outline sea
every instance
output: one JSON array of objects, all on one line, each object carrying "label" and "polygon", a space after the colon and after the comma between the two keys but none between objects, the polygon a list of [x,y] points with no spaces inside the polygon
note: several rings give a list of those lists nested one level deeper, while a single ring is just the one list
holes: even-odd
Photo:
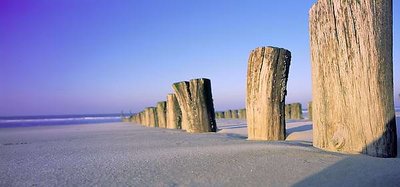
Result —
[{"label": "sea", "polygon": [[4,117],[0,117],[0,128],[26,127],[39,126],[48,126],[67,125],[90,124],[108,123],[115,122],[122,122],[122,114],[83,114],[81,115],[53,115],[31,116],[24,116]]},{"label": "sea", "polygon": [[[68,125],[91,124],[109,123],[116,122],[121,122],[123,116],[128,116],[130,115],[112,114],[83,114],[81,115],[54,115],[32,116],[22,116],[4,117],[0,117],[0,128],[26,127],[39,126],[47,126]],[[396,116],[400,116],[400,108],[396,107],[395,109],[396,113]],[[303,109],[303,114],[305,117],[308,116],[308,111]]]}]

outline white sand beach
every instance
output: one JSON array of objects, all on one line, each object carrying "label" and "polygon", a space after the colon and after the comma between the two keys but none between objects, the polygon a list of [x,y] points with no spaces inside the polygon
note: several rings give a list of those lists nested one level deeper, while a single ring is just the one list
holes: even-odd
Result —
[{"label": "white sand beach", "polygon": [[[166,186],[325,186],[398,186],[400,181],[400,158],[376,158],[364,155],[349,155],[327,152],[311,147],[312,123],[306,120],[294,121],[289,121],[287,125],[289,141],[277,142],[246,141],[247,133],[245,121],[241,120],[225,120],[217,120],[220,131],[216,133],[190,134],[177,130],[173,130],[143,127],[139,125],[128,123],[119,123],[79,125],[14,128],[0,128],[0,186]],[[400,117],[397,117],[397,124],[400,124]]]}]

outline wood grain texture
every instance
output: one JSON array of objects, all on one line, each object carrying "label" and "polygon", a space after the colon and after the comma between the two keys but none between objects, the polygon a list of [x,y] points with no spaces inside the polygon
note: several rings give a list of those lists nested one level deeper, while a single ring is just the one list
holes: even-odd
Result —
[{"label": "wood grain texture", "polygon": [[172,129],[181,129],[182,114],[175,94],[168,94],[167,97],[167,128]]},{"label": "wood grain texture", "polygon": [[141,125],[145,125],[145,115],[144,111],[142,111],[139,113],[140,123]]},{"label": "wood grain texture", "polygon": [[166,115],[167,109],[167,105],[166,101],[161,101],[163,102],[158,102],[156,106],[157,117],[158,123],[158,127],[161,128],[167,128],[167,120]]},{"label": "wood grain texture", "polygon": [[232,119],[238,119],[239,117],[239,111],[237,110],[232,110]]},{"label": "wood grain texture", "polygon": [[286,104],[285,107],[285,119],[291,119],[291,104]]},{"label": "wood grain texture", "polygon": [[208,79],[201,78],[203,79],[194,79],[187,82],[186,81],[182,82],[174,83],[173,86],[180,108],[182,112],[182,129],[187,131],[191,133],[212,132],[216,132],[217,126],[216,127],[214,108],[211,89],[211,81]]},{"label": "wood grain texture", "polygon": [[158,124],[157,111],[155,107],[147,107],[145,110],[146,119],[146,123],[145,125],[149,127],[158,127]]},{"label": "wood grain texture", "polygon": [[312,102],[311,100],[308,104],[308,118],[311,122],[313,120],[312,115]]},{"label": "wood grain texture", "polygon": [[311,9],[309,13],[309,22],[312,68],[313,100],[312,107],[313,129],[313,146],[327,150],[351,153],[362,153],[378,157],[395,157],[397,153],[397,140],[393,93],[393,17],[392,0],[377,1],[373,0],[319,0]]},{"label": "wood grain texture", "polygon": [[224,113],[225,112],[215,112],[216,116],[216,118],[220,119],[225,118]]},{"label": "wood grain texture", "polygon": [[232,117],[232,110],[228,110],[224,112],[224,117],[228,119],[231,119]]},{"label": "wood grain texture", "polygon": [[290,119],[303,119],[302,108],[301,103],[292,103],[290,109],[291,110],[290,115]]},{"label": "wood grain texture", "polygon": [[238,113],[239,113],[239,117],[238,115],[239,119],[246,119],[246,109],[240,109]]},{"label": "wood grain texture", "polygon": [[269,47],[259,47],[251,52],[248,62],[247,85],[246,113],[248,128],[248,140],[285,140],[285,107],[286,87],[288,78],[291,55],[290,51],[281,48]]}]

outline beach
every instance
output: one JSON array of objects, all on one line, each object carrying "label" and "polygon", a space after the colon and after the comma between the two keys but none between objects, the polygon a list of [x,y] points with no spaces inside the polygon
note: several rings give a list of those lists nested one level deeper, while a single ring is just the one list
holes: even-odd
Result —
[{"label": "beach", "polygon": [[[335,186],[397,186],[400,180],[400,158],[377,158],[364,155],[350,155],[328,152],[312,147],[310,135],[312,134],[311,124],[308,120],[288,121],[287,125],[288,141],[269,142],[263,141],[246,141],[246,124],[244,120],[235,120],[221,119],[216,121],[220,130],[216,133],[191,134],[178,130],[174,130],[144,127],[136,124],[128,123],[114,123],[94,124],[13,128],[0,128],[0,186],[158,186],[308,186],[312,185]],[[397,124],[400,124],[400,117],[397,115]]]}]

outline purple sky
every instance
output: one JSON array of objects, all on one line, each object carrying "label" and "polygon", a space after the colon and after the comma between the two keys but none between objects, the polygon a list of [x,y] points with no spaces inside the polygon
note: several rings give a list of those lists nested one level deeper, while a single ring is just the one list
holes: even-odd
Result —
[{"label": "purple sky", "polygon": [[[245,102],[245,86],[248,56],[250,51],[259,46],[275,46],[289,49],[293,55],[288,86],[287,102],[301,102],[305,105],[311,98],[310,58],[308,28],[308,10],[316,0],[303,0],[299,1],[287,0],[274,1],[256,0],[249,1],[235,0],[204,0],[200,1],[174,0],[120,0],[116,1],[94,0],[0,0],[0,116],[23,115],[102,113],[118,113],[122,110],[137,112],[162,100],[172,91],[171,83],[202,77],[211,78],[216,110],[244,108]],[[394,0],[394,73],[395,79],[396,105],[400,105],[398,94],[400,90],[399,39],[399,2]]]}]

